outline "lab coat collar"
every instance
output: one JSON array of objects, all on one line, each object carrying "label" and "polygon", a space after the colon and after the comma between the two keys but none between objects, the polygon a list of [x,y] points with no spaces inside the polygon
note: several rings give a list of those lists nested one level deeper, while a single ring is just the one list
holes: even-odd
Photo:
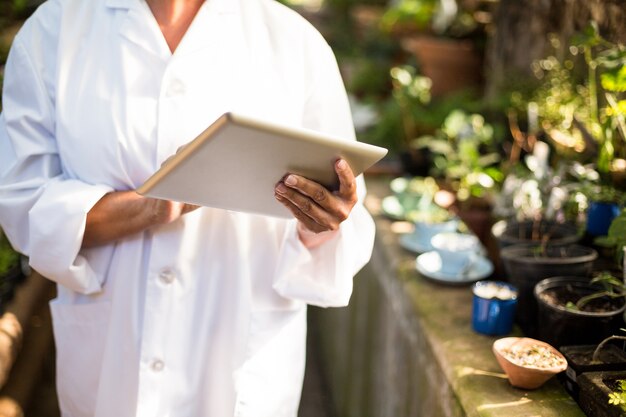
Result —
[{"label": "lab coat collar", "polygon": [[155,21],[150,15],[150,11],[144,0],[107,0],[107,6],[118,9],[121,18],[119,26],[119,33],[129,41],[164,60],[169,57],[169,49]]},{"label": "lab coat collar", "polygon": [[[126,9],[127,13],[119,28],[120,34],[130,41],[136,44],[144,49],[165,60],[170,58],[171,54],[167,45],[163,37],[158,31],[158,27],[151,19],[146,18],[146,14],[150,12],[145,0],[105,0],[106,7],[117,9]],[[198,14],[201,15],[209,11],[219,14],[239,14],[240,8],[240,0],[206,0]],[[184,53],[190,52],[198,48],[185,46],[183,40],[182,47],[183,51],[177,51],[177,55]],[[206,31],[212,28],[201,27],[195,29]],[[183,49],[192,49],[186,51]],[[152,36],[148,35],[152,32]]]},{"label": "lab coat collar", "polygon": [[[240,8],[239,0],[205,0],[209,7],[214,8],[221,13],[235,13],[239,12]],[[105,0],[105,5],[110,8],[119,9],[127,9],[135,7],[146,0]]]},{"label": "lab coat collar", "polygon": [[106,7],[118,9],[128,9],[139,3],[139,2],[144,0],[105,0],[105,3]]}]

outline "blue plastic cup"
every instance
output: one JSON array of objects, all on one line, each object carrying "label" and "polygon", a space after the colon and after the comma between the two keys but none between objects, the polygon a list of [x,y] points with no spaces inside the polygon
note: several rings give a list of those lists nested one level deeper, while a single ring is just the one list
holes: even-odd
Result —
[{"label": "blue plastic cup", "polygon": [[517,296],[518,292],[516,288],[510,284],[498,281],[479,281],[472,286],[473,295],[472,324],[474,331],[487,335],[504,335],[509,334],[512,330],[517,302]]},{"label": "blue plastic cup", "polygon": [[587,214],[587,222],[586,229],[589,234],[593,236],[603,236],[607,235],[610,226],[613,219],[619,215],[621,211],[620,204],[614,203],[592,201],[589,206]]}]

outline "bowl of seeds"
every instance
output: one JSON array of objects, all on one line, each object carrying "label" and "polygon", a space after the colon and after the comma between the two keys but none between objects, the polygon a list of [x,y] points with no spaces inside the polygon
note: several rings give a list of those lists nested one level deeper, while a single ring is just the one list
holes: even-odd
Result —
[{"label": "bowl of seeds", "polygon": [[511,384],[516,387],[526,389],[534,389],[538,388],[555,375],[567,369],[567,362],[565,358],[557,349],[546,343],[535,339],[523,337],[506,337],[495,341],[492,348],[498,362],[506,374]]}]

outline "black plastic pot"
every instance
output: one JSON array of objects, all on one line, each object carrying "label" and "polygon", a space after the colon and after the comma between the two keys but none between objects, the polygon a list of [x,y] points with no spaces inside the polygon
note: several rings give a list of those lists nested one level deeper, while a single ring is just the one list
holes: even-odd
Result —
[{"label": "black plastic pot", "polygon": [[575,345],[559,347],[559,351],[563,354],[567,361],[568,365],[563,382],[566,389],[572,397],[578,400],[579,396],[579,386],[578,379],[582,374],[590,372],[626,371],[626,351],[613,344],[607,344],[599,350],[598,360],[593,362],[593,355],[598,345]]},{"label": "black plastic pot", "polygon": [[583,277],[591,275],[593,264],[599,255],[594,249],[578,245],[553,245],[543,248],[538,245],[512,245],[502,249],[500,255],[507,277],[508,282],[518,288],[518,306],[516,316],[516,320],[524,332],[531,337],[536,337],[537,305],[533,292],[536,284],[546,278],[558,276],[576,276]]},{"label": "black plastic pot", "polygon": [[502,220],[495,223],[491,228],[491,232],[501,248],[513,245],[522,244],[533,244],[539,243],[548,236],[547,241],[549,245],[565,245],[577,243],[582,237],[582,233],[576,225],[569,223],[559,223],[547,220],[531,221]]},{"label": "black plastic pot", "polygon": [[617,387],[617,381],[626,379],[626,371],[615,371],[613,372],[593,372],[585,373],[579,377],[579,381],[580,393],[578,401],[581,408],[588,416],[605,417],[622,417],[626,415],[626,410],[620,406],[609,403],[609,394],[616,391]]},{"label": "black plastic pot", "polygon": [[534,292],[538,307],[538,338],[556,346],[592,344],[597,344],[609,336],[618,333],[620,328],[624,325],[623,315],[626,305],[624,298],[610,298],[598,299],[593,302],[601,304],[603,308],[609,311],[580,311],[567,308],[565,304],[559,305],[553,304],[554,300],[545,296],[549,293],[557,294],[562,297],[566,297],[565,301],[575,302],[582,297],[602,290],[601,286],[591,284],[586,277],[569,276],[546,278],[535,286]]}]

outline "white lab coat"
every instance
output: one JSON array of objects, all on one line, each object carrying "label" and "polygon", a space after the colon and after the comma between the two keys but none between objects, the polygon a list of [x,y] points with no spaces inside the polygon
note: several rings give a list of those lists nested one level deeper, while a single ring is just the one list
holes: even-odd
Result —
[{"label": "white lab coat", "polygon": [[29,19],[15,39],[6,68],[2,116],[0,123],[0,223],[15,247],[30,257],[31,266],[58,284],[58,296],[51,304],[58,355],[57,381],[63,417],[148,417],[296,416],[305,358],[306,305],[341,306],[349,302],[353,275],[370,259],[375,226],[365,209],[359,203],[334,239],[315,249],[307,250],[298,239],[294,221],[201,207],[170,224],[95,249],[81,249],[86,213],[107,191],[136,189],[163,161],[225,111],[232,110],[350,138],[354,135],[346,96],[332,52],[319,34],[296,13],[271,0],[207,0],[176,51],[172,56],[144,0],[49,0]]}]

